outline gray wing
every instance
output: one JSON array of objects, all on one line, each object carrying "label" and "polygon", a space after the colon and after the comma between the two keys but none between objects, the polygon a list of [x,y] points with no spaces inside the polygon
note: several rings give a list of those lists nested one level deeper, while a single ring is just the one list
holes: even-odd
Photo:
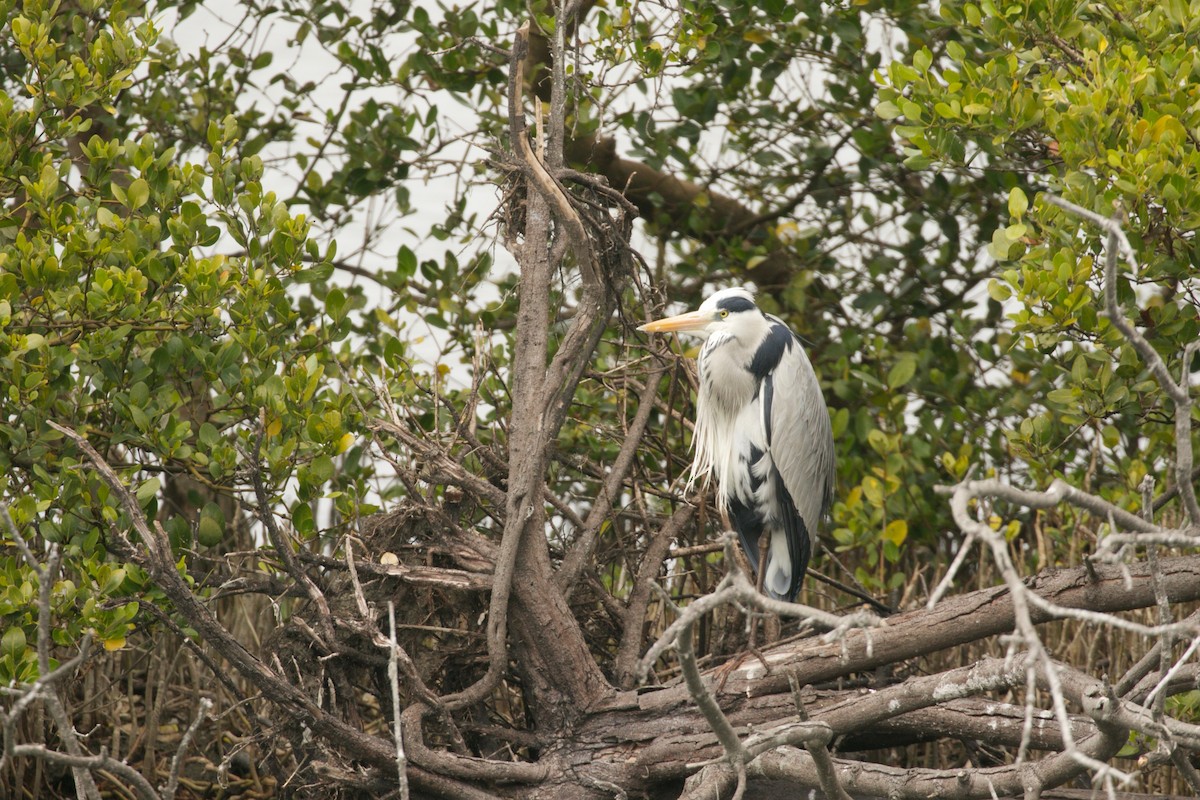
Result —
[{"label": "gray wing", "polygon": [[770,400],[762,409],[770,456],[810,536],[815,536],[832,505],[835,473],[832,430],[827,408],[814,371],[798,339],[793,336],[793,345],[785,349],[771,376],[773,387]]}]

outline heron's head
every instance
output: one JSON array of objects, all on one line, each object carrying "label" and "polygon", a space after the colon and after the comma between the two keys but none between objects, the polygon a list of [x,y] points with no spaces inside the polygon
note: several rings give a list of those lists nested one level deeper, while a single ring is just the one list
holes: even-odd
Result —
[{"label": "heron's head", "polygon": [[747,290],[739,287],[719,290],[707,298],[697,310],[651,322],[640,326],[638,330],[654,333],[665,332],[685,332],[705,338],[715,333],[721,332],[744,341],[754,341],[761,335],[769,324],[765,316],[754,303],[753,295]]}]

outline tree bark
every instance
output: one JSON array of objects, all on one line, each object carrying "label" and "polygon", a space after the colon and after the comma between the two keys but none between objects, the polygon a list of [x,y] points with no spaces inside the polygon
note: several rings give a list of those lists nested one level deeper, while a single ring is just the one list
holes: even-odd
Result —
[{"label": "tree bark", "polygon": [[[1015,618],[1008,590],[1001,586],[969,593],[938,604],[933,610],[917,609],[888,618],[883,628],[850,630],[843,642],[814,645],[809,639],[767,651],[774,671],[768,675],[757,661],[751,661],[730,676],[725,689],[732,694],[762,695],[786,691],[789,672],[804,684],[816,684],[846,675],[851,671],[864,671],[1014,630]],[[1128,565],[1129,587],[1125,586],[1126,572],[1119,566],[1098,565],[1093,568],[1048,569],[1025,581],[1031,590],[1045,599],[1064,608],[1113,613],[1152,606],[1155,602],[1153,582],[1148,565],[1143,561]],[[1200,599],[1200,557],[1188,556],[1160,559],[1164,589],[1172,602],[1189,602]],[[1058,618],[1036,608],[1031,610],[1034,622],[1041,624]]]},{"label": "tree bark", "polygon": [[[811,637],[763,651],[774,671],[766,676],[756,658],[731,675],[718,699],[726,715],[739,731],[764,730],[796,716],[787,676],[791,673],[807,684],[870,671],[881,664],[899,662],[1011,631],[1014,625],[1011,599],[1002,587],[950,598],[931,611],[916,610],[890,618],[884,628],[850,631],[844,643],[822,643]],[[700,762],[723,757],[717,738],[681,683],[657,689],[612,694],[592,708],[568,738],[554,748],[555,776],[527,795],[531,797],[566,797],[579,790],[580,780],[611,783],[632,790],[681,782]],[[908,693],[927,706],[877,719],[867,719],[875,706],[864,701],[886,690],[806,691],[803,696],[812,720],[829,722],[837,735],[855,735],[854,747],[869,746],[902,731],[928,730],[948,737],[977,739],[996,746],[1012,746],[1020,742],[1023,709],[971,698],[955,700],[948,706],[934,704],[929,686],[946,679],[948,674],[913,679],[890,689],[900,698]],[[1093,580],[1086,568],[1045,571],[1027,582],[1038,595],[1065,607],[1114,612],[1154,606],[1154,584],[1145,563],[1129,565],[1129,587],[1120,568],[1098,567]],[[1200,601],[1200,555],[1160,560],[1164,586],[1171,603]],[[1092,719],[1077,715],[1071,718],[1075,740],[1092,743],[1098,758],[1106,758],[1126,743],[1124,737],[1104,733]],[[792,759],[770,758],[760,770],[760,777],[817,785],[806,753]],[[1035,748],[1061,749],[1056,722],[1037,711],[1039,730],[1032,743]],[[944,780],[931,772],[923,776],[954,797],[978,797],[979,781],[972,779],[961,788],[953,777]],[[880,782],[908,771],[864,773],[862,788],[868,793]],[[1022,686],[1025,677],[1021,668],[993,684],[997,690]],[[1052,779],[1069,764],[1056,761],[1045,775]],[[868,633],[875,639],[873,653],[868,654],[863,640]],[[1036,619],[1042,623],[1058,618],[1042,613]]]}]

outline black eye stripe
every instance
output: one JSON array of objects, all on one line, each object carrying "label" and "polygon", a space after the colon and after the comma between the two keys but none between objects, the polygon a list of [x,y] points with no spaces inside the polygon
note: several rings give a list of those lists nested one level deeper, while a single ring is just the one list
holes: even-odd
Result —
[{"label": "black eye stripe", "polygon": [[734,313],[754,310],[756,307],[752,301],[743,297],[734,296],[723,299],[717,303],[717,308],[726,311]]}]

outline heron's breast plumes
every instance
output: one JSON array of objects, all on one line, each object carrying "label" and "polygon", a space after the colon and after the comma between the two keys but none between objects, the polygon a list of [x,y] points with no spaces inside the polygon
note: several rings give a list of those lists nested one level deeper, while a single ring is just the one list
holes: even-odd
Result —
[{"label": "heron's breast plumes", "polygon": [[757,380],[740,363],[737,342],[733,337],[717,333],[705,342],[698,359],[699,385],[696,420],[693,438],[694,456],[689,485],[700,479],[703,484],[715,476],[717,483],[719,505],[727,507],[730,496],[740,493],[736,484],[739,477],[748,478],[747,461],[752,444],[762,449],[763,444],[746,435],[760,429],[753,401]]}]

